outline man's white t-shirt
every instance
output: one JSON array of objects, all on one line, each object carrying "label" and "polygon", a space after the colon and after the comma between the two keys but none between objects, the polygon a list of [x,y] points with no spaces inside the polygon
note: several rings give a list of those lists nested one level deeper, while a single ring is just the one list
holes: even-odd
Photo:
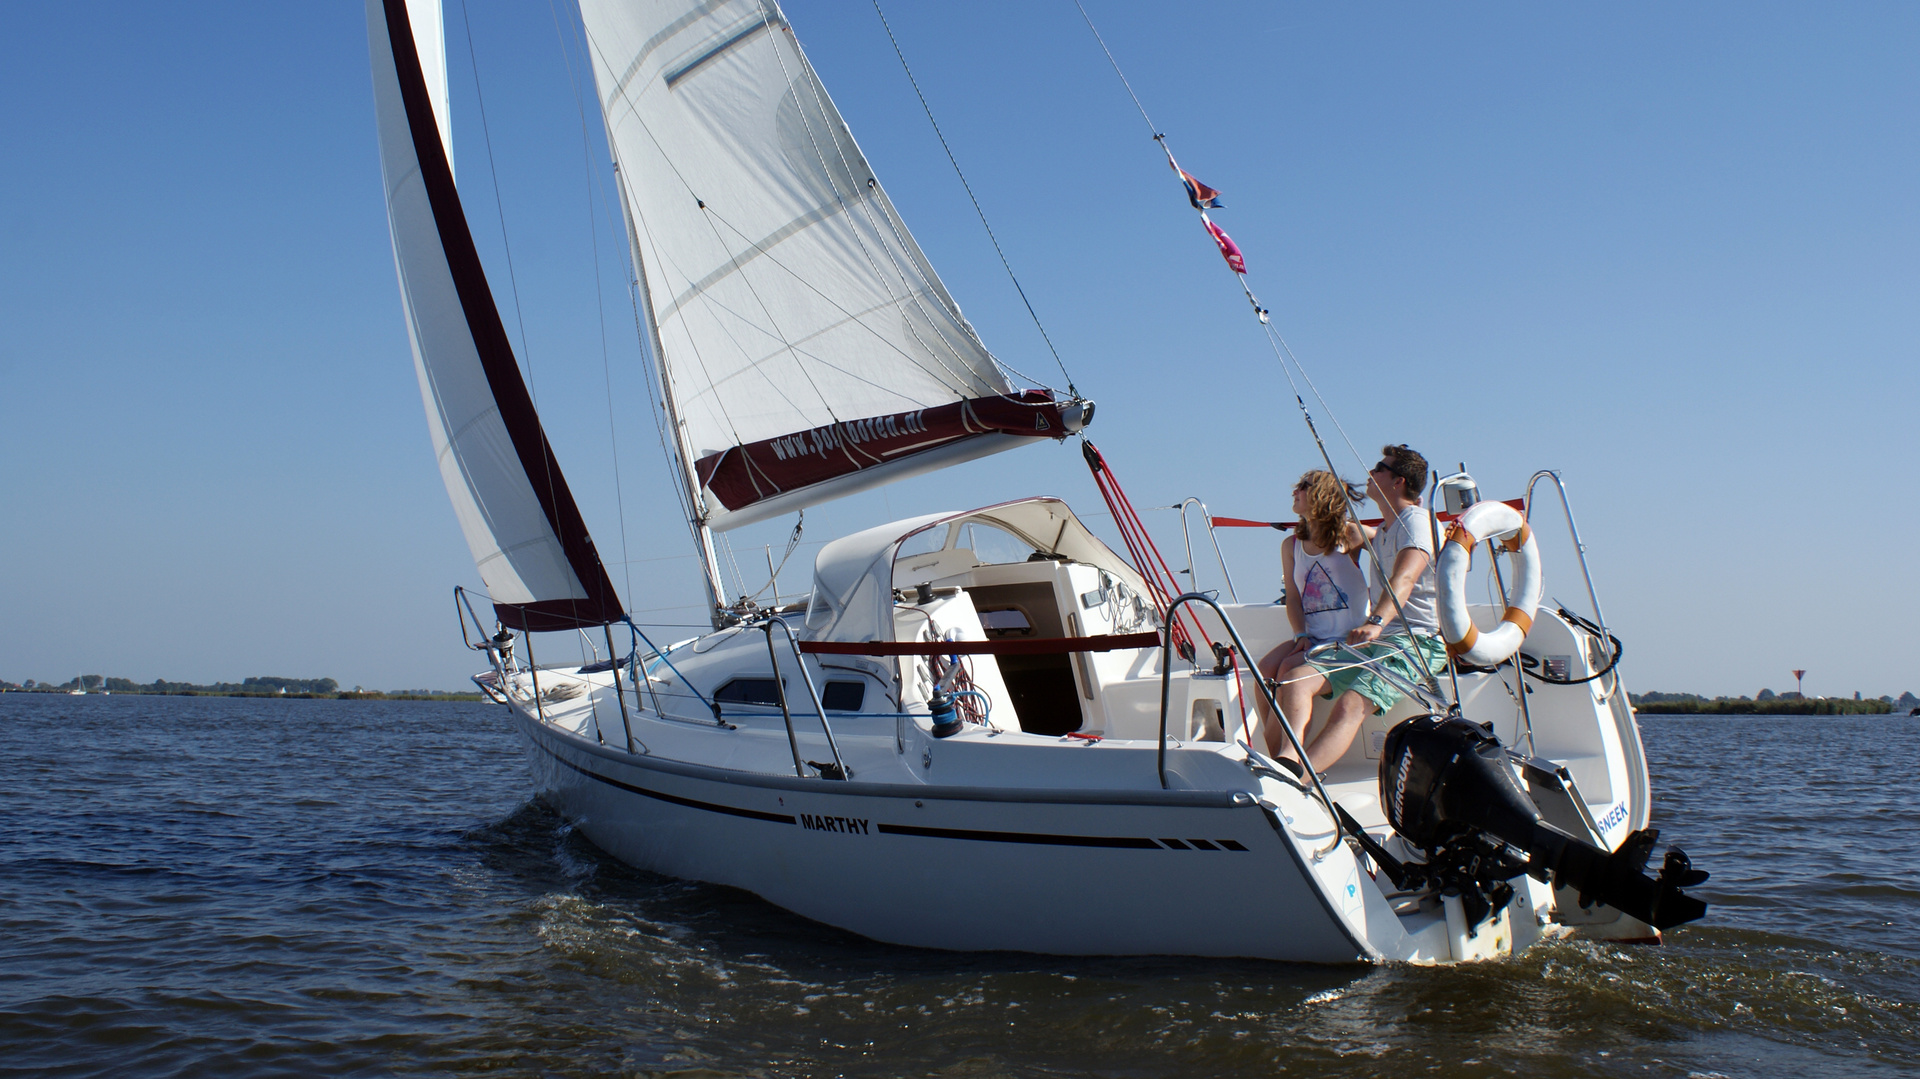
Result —
[{"label": "man's white t-shirt", "polygon": [[[1413,546],[1428,553],[1428,565],[1417,581],[1411,595],[1403,598],[1406,624],[1415,632],[1434,636],[1440,632],[1438,614],[1433,538],[1435,522],[1430,512],[1421,506],[1412,506],[1402,511],[1392,523],[1383,523],[1372,544],[1379,554],[1373,565],[1375,597],[1383,596],[1400,551]],[[1400,616],[1385,619],[1383,630],[1388,633],[1402,632]],[[1377,597],[1373,608],[1379,611],[1380,605]]]}]

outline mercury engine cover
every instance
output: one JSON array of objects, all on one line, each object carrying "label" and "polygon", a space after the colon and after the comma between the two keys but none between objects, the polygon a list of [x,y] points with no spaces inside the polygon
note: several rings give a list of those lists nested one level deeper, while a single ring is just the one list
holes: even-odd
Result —
[{"label": "mercury engine cover", "polygon": [[1707,879],[1678,848],[1669,848],[1658,877],[1648,877],[1644,867],[1659,833],[1651,828],[1631,833],[1617,851],[1607,851],[1546,823],[1515,775],[1504,746],[1484,728],[1459,716],[1427,715],[1401,722],[1387,734],[1380,762],[1381,800],[1394,831],[1429,855],[1427,866],[1389,866],[1395,877],[1425,878],[1446,889],[1457,889],[1467,898],[1471,923],[1504,906],[1512,891],[1506,881],[1523,874],[1578,890],[1582,906],[1596,900],[1663,930],[1702,917],[1707,904],[1680,891]]}]

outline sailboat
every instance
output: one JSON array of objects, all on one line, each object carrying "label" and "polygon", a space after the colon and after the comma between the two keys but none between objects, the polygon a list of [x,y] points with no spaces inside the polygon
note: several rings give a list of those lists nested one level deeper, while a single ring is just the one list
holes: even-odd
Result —
[{"label": "sailboat", "polygon": [[[713,618],[711,632],[661,646],[633,621],[609,579],[523,380],[473,241],[454,174],[438,0],[367,0],[383,181],[403,306],[436,460],[492,607],[486,626],[464,590],[462,633],[491,663],[475,680],[527,740],[538,791],[598,847],[634,867],[748,890],[792,912],[884,942],[939,949],[1442,963],[1507,955],[1557,935],[1647,940],[1705,910],[1681,889],[1701,877],[1676,850],[1651,874],[1650,787],[1640,741],[1604,630],[1572,613],[1538,610],[1510,655],[1452,671],[1452,691],[1416,686],[1321,775],[1268,758],[1244,665],[1289,635],[1273,608],[1170,593],[1133,549],[1123,558],[1058,498],[1033,496],[877,524],[824,544],[805,600],[766,608],[728,599],[715,556],[714,534],[959,463],[1080,434],[1094,417],[1092,400],[1016,380],[983,344],[909,232],[773,0],[579,0],[681,499]],[[592,632],[610,649],[598,663],[536,666],[532,636],[557,631]],[[1471,617],[1496,638],[1503,611],[1478,604]]]}]

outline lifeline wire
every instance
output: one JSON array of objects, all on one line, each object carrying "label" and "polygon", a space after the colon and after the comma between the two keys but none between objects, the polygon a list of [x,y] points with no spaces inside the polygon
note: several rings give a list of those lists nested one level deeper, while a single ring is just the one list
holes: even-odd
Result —
[{"label": "lifeline wire", "polygon": [[879,0],[872,0],[874,8],[933,129],[984,227],[994,248],[1032,319],[1067,382],[1068,393],[1076,399],[1080,398],[1072,378],[1019,281],[993,231],[989,222],[935,118],[928,103],[880,6]]}]

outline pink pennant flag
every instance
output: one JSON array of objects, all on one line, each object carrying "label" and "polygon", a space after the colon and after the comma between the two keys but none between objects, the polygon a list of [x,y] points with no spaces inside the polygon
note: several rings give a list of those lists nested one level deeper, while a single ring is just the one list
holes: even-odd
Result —
[{"label": "pink pennant flag", "polygon": [[1202,217],[1204,224],[1215,240],[1223,257],[1234,272],[1244,275],[1247,271],[1243,254],[1235,242],[1203,212]]}]

